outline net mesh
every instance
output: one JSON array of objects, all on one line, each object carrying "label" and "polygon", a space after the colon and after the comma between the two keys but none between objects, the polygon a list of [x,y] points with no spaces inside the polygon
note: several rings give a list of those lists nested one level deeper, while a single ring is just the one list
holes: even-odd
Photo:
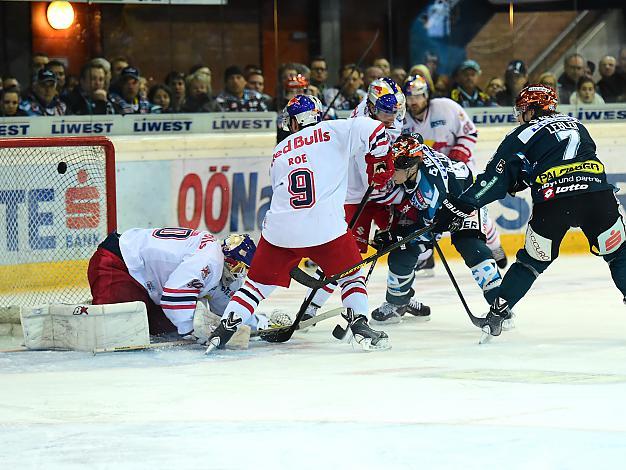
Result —
[{"label": "net mesh", "polygon": [[88,260],[107,233],[106,172],[106,147],[96,145],[33,147],[11,147],[11,140],[0,141],[0,307],[15,305],[25,306],[52,303],[81,303],[90,298],[86,274]]}]

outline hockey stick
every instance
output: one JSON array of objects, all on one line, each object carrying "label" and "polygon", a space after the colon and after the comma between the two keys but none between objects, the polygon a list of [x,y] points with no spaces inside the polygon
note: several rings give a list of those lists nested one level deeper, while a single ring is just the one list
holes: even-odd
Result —
[{"label": "hockey stick", "polygon": [[[180,340],[164,341],[151,343],[147,345],[137,346],[116,347],[104,349],[97,349],[94,353],[113,352],[119,352],[140,350],[147,349],[155,349],[182,346],[200,345],[193,340]],[[327,319],[340,315],[346,309],[343,307],[339,307],[319,314],[312,318],[300,322],[300,329],[309,328]],[[290,325],[286,326],[253,331],[249,337],[254,337],[261,336],[287,330],[292,326]],[[51,351],[48,349],[29,349],[24,346],[18,346],[13,348],[1,349],[0,353],[9,353],[33,351]],[[69,351],[71,350],[54,349],[60,351]]]},{"label": "hockey stick", "polygon": [[477,317],[471,312],[465,299],[451,270],[435,237],[433,237],[434,246],[455,289],[467,314],[474,325],[481,328],[486,324],[486,318]]},{"label": "hockey stick", "polygon": [[322,115],[322,120],[324,120],[332,106],[339,96],[344,89],[350,77],[354,72],[354,71],[358,70],[362,63],[365,59],[367,55],[370,51],[378,38],[380,33],[380,29],[377,29],[373,38],[365,50],[362,55],[355,64],[351,67],[349,76],[345,79],[330,103],[326,107],[326,109]]},{"label": "hockey stick", "polygon": [[[310,305],[318,290],[328,283],[324,283],[321,287],[313,287],[311,292],[303,302],[292,325],[286,330],[272,335],[268,335],[265,339],[270,342],[284,342],[288,341],[296,330],[304,314]],[[374,188],[371,184],[363,196],[355,213],[348,224],[349,229],[353,228],[363,211]],[[326,278],[322,277],[320,281],[322,281]],[[299,269],[298,267],[293,269]]]},{"label": "hockey stick", "polygon": [[433,227],[429,225],[418,230],[413,233],[366,258],[349,268],[326,279],[316,279],[303,271],[298,267],[293,268],[290,272],[290,277],[300,283],[311,288],[321,288],[332,282],[336,282],[346,275],[351,273],[389,253],[395,249],[404,245],[431,231]]}]

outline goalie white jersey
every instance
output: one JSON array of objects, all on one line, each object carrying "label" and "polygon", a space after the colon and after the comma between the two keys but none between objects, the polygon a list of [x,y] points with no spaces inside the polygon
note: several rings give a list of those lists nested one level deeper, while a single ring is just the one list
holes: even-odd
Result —
[{"label": "goalie white jersey", "polygon": [[[162,228],[160,229],[130,229],[121,235],[119,242],[121,252],[130,275],[146,289],[151,299],[162,308],[166,316],[177,328],[179,333],[184,334],[193,329],[193,318],[198,298],[208,297],[212,312],[221,314],[219,307],[223,310],[232,293],[223,291],[221,281],[224,264],[224,257],[219,240],[208,232],[181,228]],[[214,296],[217,312],[211,303]]]},{"label": "goalie white jersey", "polygon": [[474,170],[475,159],[473,152],[477,139],[477,130],[471,119],[460,105],[448,98],[435,98],[430,100],[423,122],[416,120],[407,112],[404,120],[403,133],[409,133],[416,132],[422,135],[424,143],[436,151],[448,156],[453,149],[459,150],[469,157],[468,165]]},{"label": "goalie white jersey", "polygon": [[295,248],[322,245],[346,233],[347,227],[343,205],[346,200],[348,180],[348,165],[353,161],[367,187],[367,166],[364,155],[369,154],[376,158],[387,156],[390,143],[382,123],[366,117],[359,117],[354,119],[327,121],[303,129],[285,139],[275,147],[270,173],[273,191],[272,201],[263,223],[262,235],[269,243],[280,247]]}]

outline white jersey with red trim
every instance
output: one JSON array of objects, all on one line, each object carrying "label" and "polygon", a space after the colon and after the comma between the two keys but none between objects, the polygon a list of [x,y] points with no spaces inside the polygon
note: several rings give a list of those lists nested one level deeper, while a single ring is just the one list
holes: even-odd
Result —
[{"label": "white jersey with red trim", "polygon": [[[369,184],[367,174],[363,172],[363,169],[356,164],[356,161],[351,161],[349,166],[348,185],[347,195],[345,204],[359,204],[368,188]],[[393,127],[389,128],[385,127],[385,131],[389,139],[391,145],[401,133],[403,119],[397,118]],[[351,119],[361,116],[369,117],[375,120],[371,115],[367,106],[367,99],[365,99],[354,109],[350,117]]]},{"label": "white jersey with red trim", "polygon": [[436,151],[448,156],[453,149],[461,152],[469,158],[468,165],[470,169],[475,170],[475,159],[473,152],[478,136],[477,130],[471,119],[459,104],[448,98],[435,98],[430,100],[424,119],[420,122],[414,118],[407,112],[404,120],[403,133],[414,132],[421,134],[424,139],[424,143]]},{"label": "white jersey with red trim", "polygon": [[337,238],[347,232],[344,209],[347,192],[349,163],[354,162],[367,186],[367,165],[364,157],[369,154],[376,158],[382,158],[388,153],[390,144],[383,124],[367,117],[359,117],[355,119],[324,121],[314,126],[309,126],[289,136],[275,147],[270,171],[273,193],[271,204],[263,223],[262,235],[270,243],[276,246],[292,248],[321,245]]},{"label": "white jersey with red trim", "polygon": [[121,253],[130,275],[146,289],[151,299],[162,308],[166,316],[177,328],[179,333],[184,334],[193,330],[193,319],[197,300],[202,297],[208,297],[211,310],[220,316],[232,293],[229,289],[225,289],[220,282],[224,265],[224,257],[219,240],[208,232],[181,228],[162,228],[158,229],[129,229],[121,235],[119,242]]}]

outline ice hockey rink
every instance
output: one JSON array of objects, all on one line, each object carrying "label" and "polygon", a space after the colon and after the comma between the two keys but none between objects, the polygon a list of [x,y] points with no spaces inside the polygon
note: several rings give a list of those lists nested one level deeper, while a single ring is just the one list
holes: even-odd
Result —
[{"label": "ice hockey rink", "polygon": [[[337,321],[331,318],[284,344],[253,343],[247,351],[225,351],[206,357],[202,347],[183,347],[94,355],[76,352],[29,352],[0,354],[0,469],[410,469],[606,469],[626,466],[626,308],[613,285],[606,265],[599,257],[563,256],[538,281],[528,296],[516,308],[516,328],[486,345],[478,345],[479,330],[471,325],[440,263],[435,278],[418,281],[421,298],[433,309],[430,323],[407,322],[386,327],[394,347],[386,352],[353,352],[349,345],[332,339],[330,332]],[[484,313],[486,306],[467,270],[459,261],[451,264],[474,313]],[[304,289],[298,286],[278,292],[262,309],[280,308],[297,311]],[[386,266],[378,266],[369,285],[372,307],[383,301]],[[340,305],[337,294],[327,308]]]}]

